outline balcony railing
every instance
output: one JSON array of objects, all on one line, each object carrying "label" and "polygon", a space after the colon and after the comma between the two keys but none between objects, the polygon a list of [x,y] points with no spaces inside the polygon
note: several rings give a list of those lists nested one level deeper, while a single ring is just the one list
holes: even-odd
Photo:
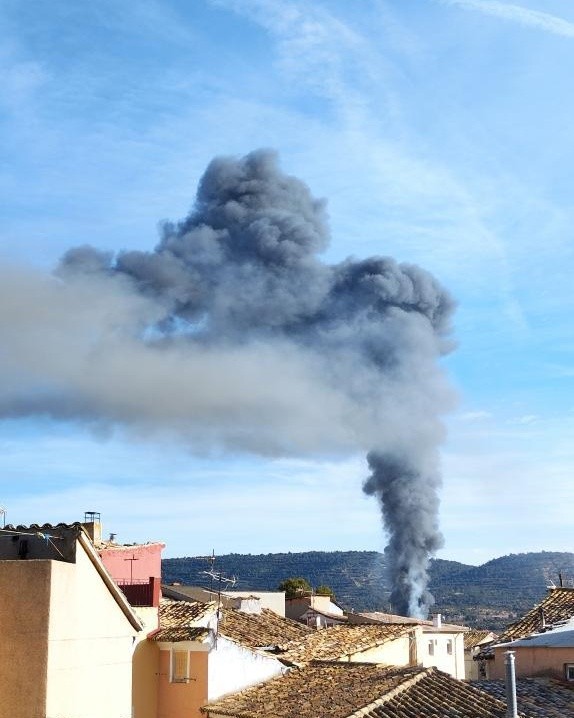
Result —
[{"label": "balcony railing", "polygon": [[131,605],[140,607],[149,606],[158,606],[160,595],[160,578],[150,577],[148,581],[140,579],[124,580],[118,580],[117,583]]}]

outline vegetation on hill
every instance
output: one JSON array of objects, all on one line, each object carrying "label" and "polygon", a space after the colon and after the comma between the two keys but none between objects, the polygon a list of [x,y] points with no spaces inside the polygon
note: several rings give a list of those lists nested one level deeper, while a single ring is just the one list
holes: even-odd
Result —
[{"label": "vegetation on hill", "polygon": [[[443,613],[446,620],[498,631],[527,611],[544,596],[548,585],[558,584],[560,572],[566,584],[574,574],[574,553],[540,552],[521,554],[513,554],[492,560],[479,567],[438,559],[431,561],[430,572],[430,589],[436,600],[435,611]],[[215,570],[228,577],[238,576],[235,590],[276,590],[278,585],[288,577],[302,577],[312,586],[326,585],[331,588],[339,604],[351,611],[392,611],[389,601],[390,588],[386,574],[384,554],[372,551],[324,552],[313,552],[251,555],[231,554],[216,557]],[[165,583],[178,583],[218,587],[204,572],[210,567],[205,558],[188,557],[163,560],[163,579]]]}]

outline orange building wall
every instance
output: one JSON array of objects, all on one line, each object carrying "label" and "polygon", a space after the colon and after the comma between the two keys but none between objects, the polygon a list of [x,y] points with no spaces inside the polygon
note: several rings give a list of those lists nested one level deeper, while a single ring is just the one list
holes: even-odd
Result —
[{"label": "orange building wall", "polygon": [[190,651],[190,679],[188,683],[170,683],[170,651],[162,649],[159,653],[158,699],[157,710],[157,718],[205,718],[199,708],[207,703],[208,679],[208,651]]},{"label": "orange building wall", "polygon": [[133,718],[157,718],[158,694],[158,681],[160,652],[156,643],[144,639],[137,644],[134,651],[132,665],[132,692]]},{"label": "orange building wall", "polygon": [[[550,676],[558,678],[564,678],[564,664],[569,663],[574,664],[574,648],[550,648],[540,647],[536,648],[524,647],[511,649],[515,652],[515,671],[517,677],[523,677]],[[507,649],[495,650],[495,659],[494,664],[489,677],[502,680],[505,676],[505,653]]]}]

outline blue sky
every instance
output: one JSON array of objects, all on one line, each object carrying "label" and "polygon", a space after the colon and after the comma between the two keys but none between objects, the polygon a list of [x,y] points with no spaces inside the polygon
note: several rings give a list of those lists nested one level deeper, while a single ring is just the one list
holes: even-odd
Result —
[{"label": "blue sky", "polygon": [[[314,195],[327,198],[332,238],[326,260],[383,255],[420,265],[437,276],[459,302],[454,324],[457,348],[443,364],[459,396],[457,407],[445,418],[448,432],[442,451],[441,527],[446,541],[438,556],[475,564],[511,552],[572,549],[574,376],[572,199],[571,72],[574,61],[574,7],[557,0],[382,0],[297,2],[290,0],[141,0],[137,3],[106,0],[90,3],[0,0],[0,139],[2,152],[0,233],[2,261],[50,272],[67,248],[87,242],[105,250],[150,249],[158,242],[158,221],[183,218],[192,204],[199,179],[213,155],[242,155],[258,147],[276,148],[284,170],[306,181]],[[45,419],[6,419],[0,422],[0,500],[11,522],[78,520],[86,509],[101,511],[105,530],[117,532],[119,541],[164,540],[167,556],[318,549],[382,549],[385,542],[375,502],[360,491],[367,472],[363,456],[266,458],[225,454],[199,457],[177,442]]]}]

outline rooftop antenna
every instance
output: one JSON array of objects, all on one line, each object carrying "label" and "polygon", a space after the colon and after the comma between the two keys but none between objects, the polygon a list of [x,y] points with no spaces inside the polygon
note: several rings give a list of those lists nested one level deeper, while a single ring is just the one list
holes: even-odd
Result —
[{"label": "rooftop antenna", "polygon": [[218,586],[217,593],[217,626],[215,634],[215,646],[217,646],[217,641],[219,629],[219,625],[222,614],[221,609],[221,601],[222,585],[225,584],[225,588],[232,587],[237,583],[237,579],[234,575],[230,578],[226,577],[222,572],[218,572],[214,570],[215,556],[214,550],[212,550],[212,556],[206,557],[211,569],[201,572],[202,575],[206,575],[210,577],[210,592],[213,593],[213,582],[216,581]]}]

